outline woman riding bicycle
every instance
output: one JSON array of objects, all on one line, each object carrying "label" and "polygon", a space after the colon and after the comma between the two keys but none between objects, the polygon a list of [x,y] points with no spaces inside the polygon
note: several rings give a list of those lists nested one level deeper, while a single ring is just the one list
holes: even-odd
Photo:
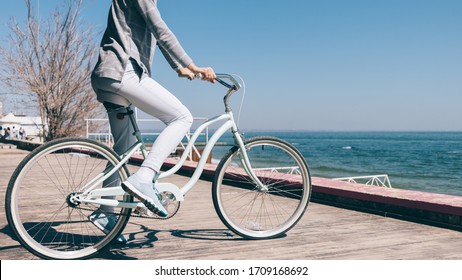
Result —
[{"label": "woman riding bicycle", "polygon": [[[194,79],[195,74],[202,74],[204,80],[213,82],[216,77],[213,69],[209,67],[205,68],[197,67],[182,47],[175,36],[162,19],[157,6],[157,0],[113,0],[110,9],[107,28],[103,36],[99,51],[99,58],[91,77],[93,87],[97,95],[97,99],[104,104],[108,114],[111,130],[114,140],[114,151],[119,154],[127,150],[136,140],[129,119],[118,113],[114,109],[133,105],[164,122],[167,126],[157,138],[153,144],[150,152],[138,171],[121,184],[124,190],[143,202],[149,210],[160,216],[168,216],[167,212],[160,202],[153,181],[165,160],[183,138],[186,133],[190,128],[193,120],[190,112],[178,99],[151,77],[150,67],[153,60],[154,50],[157,45],[166,59],[179,76]],[[88,217],[100,229],[107,232],[114,226],[116,220],[111,207],[102,207]],[[111,185],[121,185],[116,178],[108,178]],[[120,236],[118,240],[124,242],[124,237]]]}]

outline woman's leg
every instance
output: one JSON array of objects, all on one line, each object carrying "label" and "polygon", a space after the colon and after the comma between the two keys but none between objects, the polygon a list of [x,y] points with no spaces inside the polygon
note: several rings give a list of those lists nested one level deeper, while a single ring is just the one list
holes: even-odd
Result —
[{"label": "woman's leg", "polygon": [[159,172],[162,165],[165,160],[176,147],[183,138],[192,125],[193,119],[191,114],[187,108],[172,94],[153,79],[147,78],[140,80],[138,72],[129,64],[121,84],[118,94],[129,100],[133,105],[152,116],[157,118],[167,125],[167,126],[156,139],[148,156],[141,166]]},{"label": "woman's leg", "polygon": [[[125,107],[105,102],[104,105],[107,111],[110,126],[114,141],[113,149],[118,155],[122,155],[125,152],[136,142],[136,138],[133,134],[134,130],[128,117],[119,113],[125,113],[125,110],[118,110]],[[121,182],[120,177],[118,173],[114,173],[114,174],[104,181],[103,184],[106,187],[121,186]],[[108,206],[106,207],[102,206],[101,209],[108,211],[112,208]],[[109,199],[114,199],[114,197],[106,197]]]},{"label": "woman's leg", "polygon": [[[158,193],[152,183],[156,173],[158,173],[163,163],[168,156],[177,146],[191,126],[193,119],[189,111],[179,100],[163,87],[151,78],[140,79],[141,74],[136,65],[129,64],[121,82],[119,82],[109,79],[94,79],[94,86],[99,90],[115,93],[127,99],[132,104],[147,113],[163,121],[167,126],[157,138],[153,145],[151,150],[138,172],[126,181],[122,183],[122,187],[141,201],[152,211],[157,214],[166,217],[168,213],[159,201]],[[114,121],[114,126],[111,122],[111,128],[116,142],[122,137],[124,129],[122,124]]]},{"label": "woman's leg", "polygon": [[[155,81],[149,78],[145,78],[138,85],[130,84],[131,88],[123,86],[122,94],[128,97],[132,104],[148,114],[157,118],[166,124],[166,128],[162,131],[153,144],[152,148],[145,161],[143,162],[142,167],[147,167],[158,173],[162,165],[165,160],[178,145],[190,128],[193,121],[192,115],[189,111],[179,100],[163,87]],[[127,96],[131,93],[135,93],[133,96]]]},{"label": "woman's leg", "polygon": [[[122,81],[120,82],[105,78],[97,79],[94,85],[100,90],[110,92],[114,92],[126,98],[132,104],[148,114],[157,118],[168,126],[161,133],[153,144],[152,148],[142,166],[153,170],[158,173],[164,161],[177,146],[191,127],[193,120],[192,116],[188,109],[172,94],[158,83],[150,78],[145,78],[140,81],[140,73],[136,66],[129,64]],[[109,117],[111,122],[111,128],[116,145],[115,150],[120,146],[121,152],[134,142],[129,141],[132,132],[127,130],[130,126],[128,121],[125,122]]]}]

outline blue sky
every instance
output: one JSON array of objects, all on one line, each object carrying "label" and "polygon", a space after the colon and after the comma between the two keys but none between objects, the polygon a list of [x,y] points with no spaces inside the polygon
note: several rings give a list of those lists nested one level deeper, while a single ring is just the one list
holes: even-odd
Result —
[{"label": "blue sky", "polygon": [[[243,129],[273,129],[327,131],[385,131],[462,130],[462,0],[325,0],[251,1],[247,0],[221,1],[159,0],[158,5],[163,17],[198,66],[214,66],[217,72],[237,73],[245,79],[246,93],[240,124]],[[222,87],[196,81],[192,82],[177,78],[158,51],[153,66],[154,78],[175,94],[197,116],[210,117],[222,113]],[[110,0],[85,0],[82,20],[95,25],[97,30],[104,31]],[[0,36],[6,36],[8,18],[15,16],[20,19],[25,17],[24,1],[10,1],[0,12]],[[40,5],[41,19],[46,18],[51,8],[65,1],[59,0],[41,0]],[[240,99],[236,98],[234,106],[237,115]]]}]

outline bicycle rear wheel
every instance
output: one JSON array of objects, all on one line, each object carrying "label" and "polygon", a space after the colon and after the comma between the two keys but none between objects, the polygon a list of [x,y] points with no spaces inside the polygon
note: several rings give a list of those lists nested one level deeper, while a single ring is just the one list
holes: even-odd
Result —
[{"label": "bicycle rear wheel", "polygon": [[[86,204],[77,202],[72,198],[83,192],[82,187],[98,175],[112,169],[120,160],[117,154],[107,147],[95,141],[75,138],[65,138],[49,142],[34,150],[22,161],[13,174],[9,182],[6,195],[6,212],[8,223],[22,244],[32,253],[42,258],[53,259],[79,259],[91,257],[117,237],[126,225],[132,209],[120,208],[115,208],[116,223],[112,230],[106,234],[95,226],[87,217],[100,207],[91,203]],[[114,175],[99,185],[96,189],[114,185],[127,178],[128,171],[125,166]],[[133,198],[127,195],[121,195],[114,198],[120,201],[131,202]]]},{"label": "bicycle rear wheel", "polygon": [[263,189],[258,187],[245,170],[242,160],[242,152],[240,148],[235,146],[224,156],[217,168],[213,184],[212,195],[215,208],[219,217],[228,228],[240,236],[251,239],[262,239],[279,237],[296,225],[303,215],[308,205],[311,193],[311,181],[308,167],[303,157],[297,149],[290,144],[280,139],[272,137],[254,137],[245,142],[245,146],[253,171],[264,185]]}]

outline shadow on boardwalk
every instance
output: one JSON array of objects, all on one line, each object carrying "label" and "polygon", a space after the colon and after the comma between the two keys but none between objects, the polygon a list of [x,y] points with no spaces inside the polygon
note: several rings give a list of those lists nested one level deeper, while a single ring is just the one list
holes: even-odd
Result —
[{"label": "shadow on boardwalk", "polygon": [[131,250],[137,250],[141,249],[152,250],[156,250],[156,243],[159,239],[156,235],[160,233],[169,233],[172,237],[185,239],[209,241],[242,241],[245,239],[234,235],[227,230],[219,229],[177,230],[164,231],[156,230],[151,230],[140,224],[140,232],[133,232],[127,235],[127,244],[112,244],[100,253],[97,257],[102,259],[123,260],[136,259],[127,254]]}]

